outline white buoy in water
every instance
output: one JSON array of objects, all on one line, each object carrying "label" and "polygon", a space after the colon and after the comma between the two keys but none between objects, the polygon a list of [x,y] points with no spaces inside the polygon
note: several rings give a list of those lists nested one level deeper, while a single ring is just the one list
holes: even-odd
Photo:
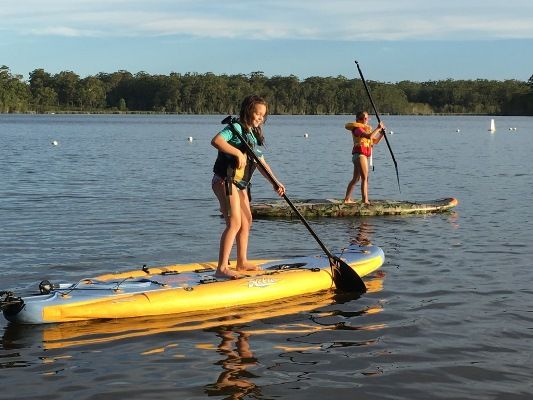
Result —
[{"label": "white buoy in water", "polygon": [[456,132],[459,133],[460,133],[460,129],[457,129]]},{"label": "white buoy in water", "polygon": [[495,132],[496,130],[495,124],[495,120],[493,119],[491,119],[490,126],[490,127],[489,131],[491,132]]},{"label": "white buoy in water", "polygon": [[193,141],[193,137],[191,135],[189,138],[188,136],[188,141],[191,142]]},{"label": "white buoy in water", "polygon": [[51,144],[54,146],[58,146],[59,142],[56,140],[52,140]]},{"label": "white buoy in water", "polygon": [[393,135],[394,133],[394,131],[389,131],[389,134]]},{"label": "white buoy in water", "polygon": [[308,136],[308,133],[304,133],[304,138],[308,138],[309,134]]}]

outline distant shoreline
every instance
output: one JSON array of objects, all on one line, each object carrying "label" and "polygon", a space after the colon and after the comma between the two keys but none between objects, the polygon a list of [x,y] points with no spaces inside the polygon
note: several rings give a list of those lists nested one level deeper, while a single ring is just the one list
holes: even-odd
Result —
[{"label": "distant shoreline", "polygon": [[177,115],[184,114],[238,114],[242,98],[254,93],[264,97],[269,105],[269,115],[351,115],[361,110],[374,111],[370,99],[374,99],[382,115],[533,115],[533,76],[528,82],[513,80],[500,81],[488,80],[448,80],[421,82],[402,81],[395,83],[369,81],[367,90],[360,79],[349,79],[343,76],[331,77],[312,77],[302,80],[294,76],[265,76],[261,71],[238,75],[190,74],[151,75],[144,72],[133,74],[127,71],[120,71],[113,73],[101,73],[83,78],[71,71],[63,71],[57,74],[51,74],[41,69],[33,71],[27,83],[4,66],[0,88],[0,112],[10,113],[105,114]]},{"label": "distant shoreline", "polygon": [[[94,111],[90,112],[86,111],[65,111],[45,112],[41,113],[32,111],[27,111],[25,112],[0,112],[0,115],[229,115],[229,113],[194,113],[172,112],[144,111]],[[380,116],[486,116],[509,117],[518,117],[520,116],[527,117],[531,115],[509,115],[499,114],[477,113],[428,113],[424,114],[420,113],[402,114],[380,113]],[[331,116],[335,115],[344,116],[355,116],[355,113],[316,114],[281,114],[271,113],[270,116]]]}]

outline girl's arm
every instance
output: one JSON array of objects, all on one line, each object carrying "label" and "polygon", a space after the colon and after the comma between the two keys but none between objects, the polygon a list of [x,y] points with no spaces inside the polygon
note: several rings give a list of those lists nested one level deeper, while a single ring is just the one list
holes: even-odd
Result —
[{"label": "girl's arm", "polygon": [[247,160],[247,156],[237,148],[228,143],[220,133],[212,139],[211,144],[218,150],[236,157],[238,161],[237,168],[244,168],[246,164]]},{"label": "girl's arm", "polygon": [[373,144],[375,144],[379,143],[382,139],[384,135],[384,131],[385,127],[383,123],[384,122],[380,122],[377,127],[371,134],[371,138],[373,142]]},{"label": "girl's arm", "polygon": [[271,182],[275,191],[282,197],[285,193],[285,188],[283,184],[276,178],[270,167],[263,157],[261,160],[263,165],[271,175],[274,179],[274,182],[271,181],[270,178],[266,172],[259,166],[259,170],[264,177]]}]

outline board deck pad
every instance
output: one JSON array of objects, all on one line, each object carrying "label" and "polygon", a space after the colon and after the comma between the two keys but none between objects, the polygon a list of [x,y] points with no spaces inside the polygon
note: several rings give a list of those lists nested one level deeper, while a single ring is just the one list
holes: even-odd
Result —
[{"label": "board deck pad", "polygon": [[[436,200],[418,201],[380,200],[381,199],[371,200],[371,205],[363,204],[360,200],[353,203],[345,203],[339,199],[316,199],[292,200],[293,204],[304,217],[338,217],[361,216],[391,215],[421,214],[442,212],[447,211],[456,206],[459,201],[455,198],[445,198]],[[298,218],[285,200],[272,200],[258,201],[251,204],[252,213],[255,218]]]}]

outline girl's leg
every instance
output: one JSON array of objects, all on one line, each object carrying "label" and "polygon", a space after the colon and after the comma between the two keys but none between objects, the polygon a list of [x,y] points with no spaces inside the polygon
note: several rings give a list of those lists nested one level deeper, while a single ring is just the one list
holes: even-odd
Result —
[{"label": "girl's leg", "polygon": [[361,182],[361,190],[362,202],[366,204],[370,204],[368,197],[368,182],[369,178],[368,169],[368,160],[366,156],[360,155],[358,159],[358,169],[360,170]]},{"label": "girl's leg", "polygon": [[351,198],[351,193],[352,193],[355,186],[359,180],[360,178],[360,174],[356,163],[354,163],[353,177],[352,178],[347,187],[345,196],[344,201],[346,203],[353,203],[353,201]]},{"label": "girl's leg", "polygon": [[237,270],[255,270],[259,269],[257,266],[249,262],[247,258],[247,251],[250,231],[252,224],[252,215],[247,190],[243,190],[239,192],[241,216],[241,227],[237,235]]},{"label": "girl's leg", "polygon": [[224,181],[213,182],[212,188],[218,200],[219,200],[220,208],[224,216],[226,223],[226,227],[221,236],[220,243],[219,252],[218,267],[215,276],[234,278],[239,277],[239,274],[229,268],[229,259],[233,245],[233,244],[241,226],[241,215],[239,195],[239,190],[234,186],[233,186],[231,195],[229,195],[229,201],[231,212],[229,216],[226,201],[226,194],[224,185]]}]

